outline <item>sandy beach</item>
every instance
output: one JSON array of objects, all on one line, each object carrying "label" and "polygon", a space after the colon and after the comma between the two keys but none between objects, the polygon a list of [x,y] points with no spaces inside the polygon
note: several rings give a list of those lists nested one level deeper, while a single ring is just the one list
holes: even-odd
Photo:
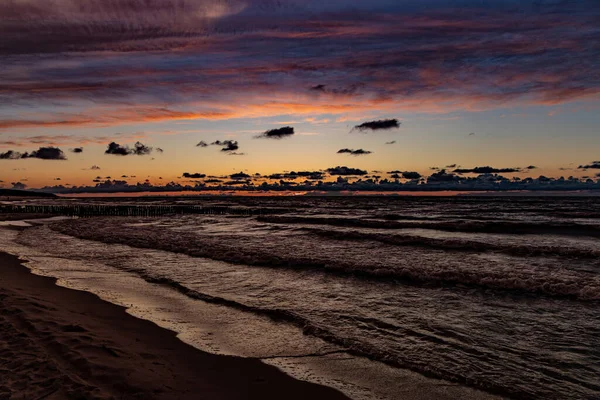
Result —
[{"label": "sandy beach", "polygon": [[332,389],[297,380],[257,360],[214,355],[200,351],[178,340],[173,332],[127,314],[124,308],[103,301],[93,294],[57,286],[54,279],[35,275],[22,265],[17,257],[0,252],[0,399],[242,399],[255,398],[266,399],[345,398],[342,394]]}]

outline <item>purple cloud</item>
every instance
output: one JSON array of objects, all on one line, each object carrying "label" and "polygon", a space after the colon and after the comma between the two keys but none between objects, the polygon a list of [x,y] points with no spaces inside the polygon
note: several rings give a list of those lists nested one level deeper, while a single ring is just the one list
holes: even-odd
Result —
[{"label": "purple cloud", "polygon": [[387,1],[283,2],[248,0],[177,1],[173,0],[103,2],[92,0],[62,0],[58,2],[25,0],[0,3],[0,55],[3,59],[3,73],[0,79],[0,104],[12,110],[23,110],[38,105],[63,110],[88,105],[89,109],[64,117],[56,112],[30,118],[17,111],[18,118],[0,117],[0,129],[55,126],[72,127],[84,125],[200,118],[210,119],[302,113],[340,113],[370,109],[437,111],[492,108],[510,101],[522,104],[555,104],[588,99],[600,93],[600,82],[595,78],[600,50],[595,45],[600,39],[596,24],[600,14],[600,3],[588,0],[575,3],[522,1],[505,8],[505,2],[437,1],[435,8],[412,1],[394,3]]}]

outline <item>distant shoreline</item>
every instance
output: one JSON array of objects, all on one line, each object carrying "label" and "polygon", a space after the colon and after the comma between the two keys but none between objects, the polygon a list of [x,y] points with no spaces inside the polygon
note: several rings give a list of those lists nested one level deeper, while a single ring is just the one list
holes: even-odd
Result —
[{"label": "distant shoreline", "polygon": [[341,197],[363,196],[416,197],[443,197],[466,196],[497,196],[502,197],[521,196],[544,197],[548,196],[581,197],[595,197],[600,196],[600,191],[592,190],[562,191],[523,190],[517,191],[469,191],[432,190],[428,191],[357,191],[313,192],[275,191],[264,192],[256,191],[183,191],[161,192],[148,191],[142,192],[103,192],[69,193],[57,194],[56,198],[90,198],[97,197],[102,198],[175,197],[207,197],[211,198],[226,197]]},{"label": "distant shoreline", "polygon": [[354,191],[308,192],[282,191],[270,191],[266,192],[258,191],[190,191],[156,192],[148,191],[146,192],[119,192],[97,193],[93,192],[81,193],[58,194],[57,198],[77,198],[100,197],[204,197],[214,198],[223,197],[327,197],[375,196],[442,196],[446,197],[459,195],[468,192],[448,191],[431,191],[419,192],[415,191],[397,192]]}]

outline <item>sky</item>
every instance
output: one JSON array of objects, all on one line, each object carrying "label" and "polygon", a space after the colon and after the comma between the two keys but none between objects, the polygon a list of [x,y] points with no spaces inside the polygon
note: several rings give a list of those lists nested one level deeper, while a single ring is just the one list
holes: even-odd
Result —
[{"label": "sky", "polygon": [[599,177],[600,151],[600,2],[585,0],[453,0],[205,0],[0,0],[0,186],[9,187],[18,182],[33,188],[54,185],[92,185],[109,177],[130,182],[189,182],[184,173],[221,177],[242,171],[248,174],[272,175],[289,171],[324,171],[341,165],[385,176],[395,170],[430,175],[435,168],[474,170],[483,166],[513,170],[505,176]]}]

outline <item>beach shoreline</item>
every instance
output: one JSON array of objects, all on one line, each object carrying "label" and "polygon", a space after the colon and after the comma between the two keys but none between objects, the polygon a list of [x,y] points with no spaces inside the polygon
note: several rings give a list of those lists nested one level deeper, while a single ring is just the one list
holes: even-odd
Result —
[{"label": "beach shoreline", "polygon": [[341,399],[346,397],[334,389],[294,379],[276,368],[254,359],[208,354],[180,341],[174,332],[128,314],[125,308],[105,301],[93,294],[56,285],[56,279],[33,274],[16,256],[0,251],[0,338],[0,398],[22,399],[31,398],[57,399],[70,398],[103,399],[136,399],[143,398],[170,399],[203,398],[207,399],[288,398],[314,398]]}]

